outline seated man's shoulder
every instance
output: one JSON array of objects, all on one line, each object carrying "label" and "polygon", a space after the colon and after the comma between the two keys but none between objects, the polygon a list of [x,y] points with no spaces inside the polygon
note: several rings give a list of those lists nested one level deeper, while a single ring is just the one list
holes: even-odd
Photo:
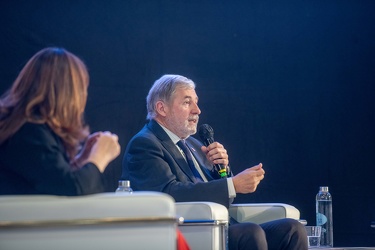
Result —
[{"label": "seated man's shoulder", "polygon": [[152,133],[151,132],[142,130],[132,137],[127,146],[129,149],[133,148],[144,147],[142,148],[147,147],[147,149],[149,149],[153,147],[159,147],[160,143],[161,144],[159,139]]}]

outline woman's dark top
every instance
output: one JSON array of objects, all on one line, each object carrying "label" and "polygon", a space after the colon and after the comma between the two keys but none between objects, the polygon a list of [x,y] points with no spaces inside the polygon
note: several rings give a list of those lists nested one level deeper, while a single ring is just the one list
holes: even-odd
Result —
[{"label": "woman's dark top", "polygon": [[0,146],[0,195],[13,194],[41,194],[64,195],[70,196],[90,194],[104,192],[104,187],[103,176],[95,165],[91,163],[87,164],[80,169],[75,171],[72,170],[67,156],[61,140],[46,124],[42,124],[26,123],[11,137]]}]

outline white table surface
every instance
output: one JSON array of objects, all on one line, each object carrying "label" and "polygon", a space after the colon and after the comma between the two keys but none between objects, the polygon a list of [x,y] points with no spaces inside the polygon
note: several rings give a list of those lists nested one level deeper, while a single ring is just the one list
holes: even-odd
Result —
[{"label": "white table surface", "polygon": [[340,247],[326,248],[320,247],[322,248],[309,248],[309,250],[375,250],[375,247]]}]

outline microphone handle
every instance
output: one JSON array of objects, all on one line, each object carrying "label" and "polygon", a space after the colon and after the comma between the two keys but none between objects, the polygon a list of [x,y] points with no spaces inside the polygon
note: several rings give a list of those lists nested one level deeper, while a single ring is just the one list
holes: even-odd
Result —
[{"label": "microphone handle", "polygon": [[[227,171],[225,166],[221,164],[214,164],[214,166],[216,170],[222,179],[223,178],[227,178]],[[212,137],[211,137],[204,139],[204,143],[206,147],[215,141],[214,140]]]}]

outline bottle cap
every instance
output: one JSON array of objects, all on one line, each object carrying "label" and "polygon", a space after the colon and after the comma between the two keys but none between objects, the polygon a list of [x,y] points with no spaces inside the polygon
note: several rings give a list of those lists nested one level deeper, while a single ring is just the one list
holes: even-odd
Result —
[{"label": "bottle cap", "polygon": [[328,192],[329,188],[326,186],[321,186],[320,189],[320,191],[324,192]]},{"label": "bottle cap", "polygon": [[130,187],[130,181],[128,180],[119,180],[119,184],[118,182],[119,186],[127,187]]}]

